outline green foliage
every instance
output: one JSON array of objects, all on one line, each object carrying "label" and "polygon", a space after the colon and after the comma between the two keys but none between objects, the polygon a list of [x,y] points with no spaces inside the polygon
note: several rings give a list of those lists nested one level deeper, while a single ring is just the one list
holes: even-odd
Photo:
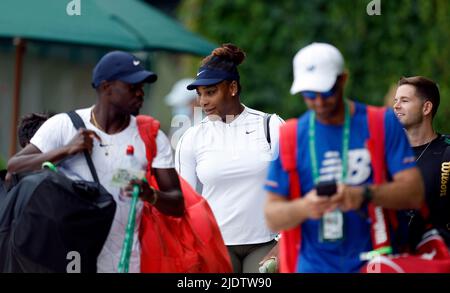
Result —
[{"label": "green foliage", "polygon": [[242,99],[248,106],[267,111],[274,111],[286,118],[298,115],[306,109],[300,97],[291,96],[289,92],[292,80],[292,58],[301,47],[314,41],[330,42],[339,48],[345,57],[350,76],[346,91],[347,96],[373,104],[382,105],[389,89],[401,76],[424,75],[438,82],[441,90],[441,105],[435,120],[436,128],[443,132],[450,132],[450,125],[446,122],[450,116],[450,22],[450,2],[442,0],[401,0],[393,1],[381,0],[381,16],[369,16],[366,12],[366,7],[370,0],[330,0],[300,1],[294,0],[272,1],[218,0],[183,0],[179,8],[180,18],[193,30],[198,32],[218,43],[232,42],[244,49],[247,54],[247,58],[240,68],[243,90]]},{"label": "green foliage", "polygon": [[0,170],[6,169],[6,164],[3,158],[0,156]]}]

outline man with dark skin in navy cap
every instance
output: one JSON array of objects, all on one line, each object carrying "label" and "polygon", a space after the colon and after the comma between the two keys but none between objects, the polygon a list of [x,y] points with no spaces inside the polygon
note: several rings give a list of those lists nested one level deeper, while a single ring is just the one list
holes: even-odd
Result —
[{"label": "man with dark skin in navy cap", "polygon": [[[143,83],[151,83],[156,81],[157,75],[144,69],[139,59],[127,52],[115,51],[104,55],[93,70],[92,85],[96,90],[98,98],[94,106],[76,111],[86,125],[86,129],[75,130],[69,116],[64,113],[56,115],[45,122],[31,140],[29,145],[10,159],[8,163],[8,172],[16,172],[40,169],[42,163],[48,161],[55,163],[60,162],[58,169],[72,179],[92,180],[89,170],[82,152],[88,149],[96,167],[101,184],[112,194],[117,203],[117,209],[111,229],[103,249],[98,258],[97,267],[98,272],[117,272],[130,203],[130,198],[122,196],[120,189],[112,182],[115,175],[123,164],[127,146],[133,145],[138,168],[145,172],[147,164],[145,146],[139,134],[135,116],[144,103]],[[140,200],[137,207],[135,234],[129,272],[140,272],[140,247],[138,233],[143,201],[148,201],[163,213],[180,217],[184,211],[184,203],[177,174],[175,170],[170,144],[165,134],[159,130],[156,140],[157,153],[152,163],[153,173],[157,180],[160,191],[156,191],[143,181],[136,181],[140,186]]]}]

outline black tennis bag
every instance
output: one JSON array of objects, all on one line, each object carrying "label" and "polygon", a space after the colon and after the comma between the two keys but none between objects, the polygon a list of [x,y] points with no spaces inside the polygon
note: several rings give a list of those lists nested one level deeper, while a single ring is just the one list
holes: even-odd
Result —
[{"label": "black tennis bag", "polygon": [[0,211],[0,272],[96,272],[96,266],[97,258],[109,233],[116,209],[116,205],[114,199],[99,182],[97,175],[90,156],[85,152],[86,158],[95,182],[71,180],[63,174],[46,169],[26,174],[14,175],[17,182],[9,191],[1,202]]}]

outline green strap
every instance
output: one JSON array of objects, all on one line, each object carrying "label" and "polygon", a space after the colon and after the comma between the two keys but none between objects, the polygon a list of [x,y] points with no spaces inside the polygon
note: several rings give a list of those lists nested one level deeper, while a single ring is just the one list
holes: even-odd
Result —
[{"label": "green strap", "polygon": [[44,161],[46,162],[43,162],[41,167],[42,169],[47,168],[52,171],[55,172],[57,172],[57,167],[52,163],[48,161]]},{"label": "green strap", "polygon": [[132,248],[134,235],[135,221],[136,211],[136,207],[140,191],[140,187],[137,184],[133,186],[133,190],[129,213],[128,220],[125,232],[125,236],[121,253],[121,255],[118,267],[118,273],[128,273],[129,269],[129,262],[131,255]]},{"label": "green strap", "polygon": [[370,260],[371,260],[376,257],[382,255],[391,255],[393,251],[391,246],[384,246],[377,249],[364,253],[361,254],[360,259],[365,261]]},{"label": "green strap", "polygon": [[[344,124],[343,132],[342,151],[342,167],[341,182],[345,181],[347,177],[348,161],[349,138],[350,136],[350,115],[349,102],[344,101],[344,105],[345,109]],[[314,111],[311,112],[309,119],[309,129],[308,133],[310,154],[312,167],[313,179],[315,185],[319,182],[319,175],[317,159],[315,136],[315,118],[316,116]]]}]

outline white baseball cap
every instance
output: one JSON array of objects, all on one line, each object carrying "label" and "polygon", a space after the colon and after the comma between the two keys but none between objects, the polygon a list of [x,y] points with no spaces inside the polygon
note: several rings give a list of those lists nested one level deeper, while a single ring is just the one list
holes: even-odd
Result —
[{"label": "white baseball cap", "polygon": [[322,92],[329,91],[334,85],[338,76],[344,72],[344,60],[342,55],[337,48],[329,44],[323,43],[312,43],[298,51],[293,60],[293,65],[294,81],[290,90],[291,94],[296,94],[302,91],[309,91]]}]

